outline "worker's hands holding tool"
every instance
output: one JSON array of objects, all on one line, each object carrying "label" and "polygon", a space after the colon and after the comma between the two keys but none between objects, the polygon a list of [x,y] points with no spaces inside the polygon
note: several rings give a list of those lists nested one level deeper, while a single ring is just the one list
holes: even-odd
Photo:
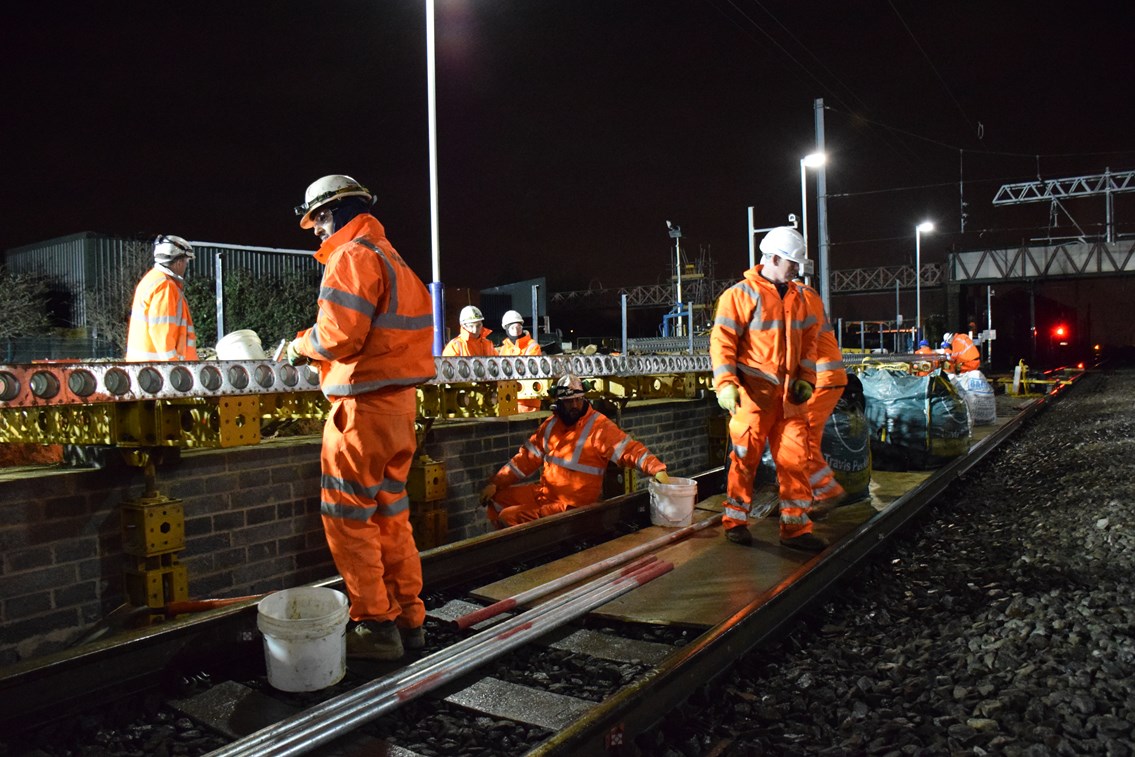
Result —
[{"label": "worker's hands holding tool", "polygon": [[483,506],[487,506],[491,501],[497,490],[496,484],[488,483],[481,491],[479,497],[479,503]]},{"label": "worker's hands holding tool", "polygon": [[662,470],[657,472],[654,476],[655,481],[659,483],[664,485],[669,484],[671,480],[669,474],[664,470]]},{"label": "worker's hands holding tool", "polygon": [[286,349],[286,358],[289,364],[295,366],[303,365],[309,363],[309,358],[299,352],[298,347],[299,339],[288,342]]}]

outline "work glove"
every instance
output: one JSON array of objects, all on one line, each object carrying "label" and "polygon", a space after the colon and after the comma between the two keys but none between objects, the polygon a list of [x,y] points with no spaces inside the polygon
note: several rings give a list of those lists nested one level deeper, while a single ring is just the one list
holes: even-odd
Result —
[{"label": "work glove", "polygon": [[812,397],[814,386],[810,383],[802,379],[796,379],[791,386],[791,394],[793,402],[797,404],[805,403]]},{"label": "work glove", "polygon": [[738,387],[733,384],[726,384],[717,390],[717,397],[719,406],[731,414],[735,414],[736,412],[740,397],[740,393]]},{"label": "work glove", "polygon": [[661,484],[665,485],[670,483],[670,478],[668,474],[665,470],[662,470],[657,472],[654,476],[655,481]]},{"label": "work glove", "polygon": [[483,506],[487,506],[491,501],[497,490],[496,484],[488,483],[481,491],[479,497],[479,503]]},{"label": "work glove", "polygon": [[309,363],[309,358],[299,352],[298,347],[299,339],[290,341],[286,348],[286,358],[289,364],[295,366],[303,365]]}]

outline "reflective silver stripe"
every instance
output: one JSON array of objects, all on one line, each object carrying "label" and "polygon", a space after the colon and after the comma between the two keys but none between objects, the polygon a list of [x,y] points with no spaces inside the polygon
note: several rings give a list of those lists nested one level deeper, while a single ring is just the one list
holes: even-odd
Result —
[{"label": "reflective silver stripe", "polygon": [[[563,459],[550,456],[546,459],[569,470],[598,475],[604,474],[604,469],[593,466],[584,465],[579,462],[588,439],[595,424],[601,416],[598,412],[592,412],[591,416],[580,431],[579,436],[572,451],[572,459]],[[549,424],[549,432],[554,424]]]},{"label": "reflective silver stripe", "polygon": [[385,253],[382,249],[365,238],[361,237],[354,240],[357,243],[374,251],[379,257],[383,263],[387,271],[389,280],[387,312],[396,313],[398,308],[398,296],[397,277],[392,264]]},{"label": "reflective silver stripe", "polygon": [[715,379],[721,375],[731,375],[735,376],[737,373],[737,368],[736,364],[722,364],[715,367],[714,370],[713,375]]},{"label": "reflective silver stripe", "polygon": [[376,514],[386,517],[394,516],[409,509],[409,500],[407,496],[403,496],[391,503],[362,507],[321,501],[321,514],[328,517],[359,521],[367,521]]},{"label": "reflective silver stripe", "polygon": [[363,486],[357,482],[337,477],[321,475],[321,487],[326,490],[342,492],[354,496],[375,499],[379,492],[398,494],[404,492],[406,487],[405,483],[388,478],[373,486]]},{"label": "reflective silver stripe", "polygon": [[778,377],[772,375],[753,367],[743,364],[739,364],[738,368],[740,372],[766,380],[775,385],[779,385],[781,383]]},{"label": "reflective silver stripe", "polygon": [[319,293],[319,299],[335,304],[362,314],[369,319],[374,317],[375,305],[368,300],[355,294],[331,287],[321,286]]},{"label": "reflective silver stripe", "polygon": [[748,503],[743,503],[731,498],[727,498],[724,502],[724,516],[738,520],[747,520],[749,507]]},{"label": "reflective silver stripe", "polygon": [[743,280],[734,285],[730,289],[736,289],[747,294],[757,305],[758,309],[761,298],[760,292],[752,287],[748,282]]},{"label": "reflective silver stripe", "polygon": [[815,361],[806,358],[802,358],[797,362],[800,366],[808,369],[814,371],[816,370],[816,365]]},{"label": "reflective silver stripe", "polygon": [[825,465],[825,466],[812,475],[809,480],[809,484],[814,488],[814,486],[833,474],[829,466]]},{"label": "reflective silver stripe", "polygon": [[[309,332],[312,344],[315,350],[328,361],[332,361],[334,359],[332,355],[321,346],[318,334],[318,328],[312,327]],[[327,389],[324,387],[324,393],[327,394]]]},{"label": "reflective silver stripe", "polygon": [[533,444],[530,439],[524,443],[524,448],[528,449],[531,453],[539,459],[543,459],[544,455],[544,452]]},{"label": "reflective silver stripe", "polygon": [[392,330],[413,331],[427,329],[432,329],[433,323],[432,315],[411,316],[394,313],[378,313],[372,320],[372,326]]},{"label": "reflective silver stripe", "polygon": [[511,461],[505,466],[507,469],[512,471],[518,480],[522,480],[525,478],[525,474],[518,468]]},{"label": "reflective silver stripe", "polygon": [[736,332],[742,331],[738,324],[732,319],[721,316],[716,316],[714,322],[714,327],[720,326],[727,327]]},{"label": "reflective silver stripe", "polygon": [[819,322],[815,315],[810,314],[802,321],[792,321],[792,327],[802,329],[806,328]]},{"label": "reflective silver stripe", "polygon": [[378,380],[367,382],[343,385],[331,385],[322,387],[323,393],[327,396],[349,396],[363,394],[385,388],[394,387],[414,386],[425,383],[434,378],[433,374],[426,376]]},{"label": "reflective silver stripe", "polygon": [[815,368],[816,372],[823,371],[846,370],[843,361],[839,360],[820,362],[816,363]]},{"label": "reflective silver stripe", "polygon": [[757,331],[780,330],[785,325],[782,320],[776,319],[769,321],[764,321],[759,319],[759,311],[755,309],[753,321],[752,319],[748,326],[751,331]]},{"label": "reflective silver stripe", "polygon": [[839,487],[838,481],[833,478],[828,484],[817,489],[818,488],[813,487],[813,496],[818,499],[825,499],[824,495],[837,491],[837,487]]},{"label": "reflective silver stripe", "polygon": [[783,504],[782,505],[780,515],[780,520],[782,524],[803,525],[811,522],[809,517],[805,514],[797,516],[786,514]]},{"label": "reflective silver stripe", "polygon": [[834,329],[829,321],[825,320],[821,326],[821,333],[834,333]]},{"label": "reflective silver stripe", "polygon": [[734,453],[738,458],[743,459],[747,456],[748,450],[747,446],[743,445],[733,444],[733,449]]},{"label": "reflective silver stripe", "polygon": [[630,435],[624,435],[622,439],[615,445],[611,454],[610,459],[614,462],[618,462],[626,448],[630,444],[631,440]]},{"label": "reflective silver stripe", "polygon": [[645,464],[650,454],[649,452],[644,452],[636,462],[636,467],[640,470],[645,472]]},{"label": "reflective silver stripe", "polygon": [[359,521],[368,521],[378,510],[377,506],[362,507],[345,505],[323,501],[321,503],[321,514],[329,517],[336,518]]}]

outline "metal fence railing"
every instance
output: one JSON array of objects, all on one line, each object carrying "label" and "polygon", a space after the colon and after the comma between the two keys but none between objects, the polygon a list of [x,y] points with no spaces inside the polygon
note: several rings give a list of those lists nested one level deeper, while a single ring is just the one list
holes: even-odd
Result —
[{"label": "metal fence railing", "polygon": [[86,361],[103,358],[121,358],[122,354],[121,349],[108,340],[98,337],[85,337],[81,338],[48,336],[31,336],[27,337],[0,337],[0,364],[14,364],[29,363],[42,360],[66,360],[70,359]]}]

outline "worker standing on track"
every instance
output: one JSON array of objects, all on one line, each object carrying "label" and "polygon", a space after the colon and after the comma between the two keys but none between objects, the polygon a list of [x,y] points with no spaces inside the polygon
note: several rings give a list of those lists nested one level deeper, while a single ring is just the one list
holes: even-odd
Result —
[{"label": "worker standing on track", "polygon": [[745,272],[744,279],[721,295],[709,344],[719,405],[730,413],[729,433],[732,444],[723,522],[727,539],[744,546],[753,542],[747,526],[752,501],[754,480],[767,438],[776,464],[780,499],[780,544],[793,548],[820,552],[827,543],[812,533],[813,525],[808,513],[812,506],[812,491],[806,467],[809,449],[806,402],[811,398],[816,382],[815,362],[820,324],[808,314],[805,300],[794,280],[806,258],[802,235],[790,226],[771,229],[761,242],[762,262]]},{"label": "worker standing on track", "polygon": [[318,298],[319,312],[315,324],[287,345],[287,360],[294,365],[318,360],[321,388],[331,403],[321,445],[321,516],[331,552],[350,598],[350,619],[346,643],[348,657],[388,660],[401,659],[405,650],[424,647],[421,563],[410,525],[406,483],[416,446],[416,386],[434,378],[435,366],[432,354],[432,305],[428,290],[386,239],[384,227],[369,211],[374,199],[369,190],[347,175],[328,175],[307,187],[304,203],[296,208],[301,228],[312,229],[322,242],[314,257],[325,266]]},{"label": "worker standing on track", "polygon": [[947,359],[957,374],[980,369],[980,353],[968,334],[961,332],[946,332],[943,336],[943,346],[947,351]]},{"label": "worker standing on track", "polygon": [[813,498],[812,508],[809,515],[812,519],[821,518],[845,499],[846,493],[822,454],[822,439],[825,426],[847,385],[847,375],[840,348],[818,292],[806,285],[797,284],[805,300],[809,321],[816,320],[820,325],[816,340],[815,385],[811,398],[806,402],[809,443],[809,452],[806,465]]},{"label": "worker standing on track", "polygon": [[479,308],[470,305],[462,308],[459,315],[461,332],[447,343],[443,349],[442,356],[450,357],[495,356],[497,352],[491,341],[487,337],[492,331],[483,327],[483,316]]},{"label": "worker standing on track", "polygon": [[128,329],[125,360],[135,362],[160,361],[197,360],[196,337],[187,299],[184,292],[185,275],[188,264],[196,257],[193,248],[185,239],[177,236],[158,235],[153,248],[154,265],[139,282],[134,293]]},{"label": "worker standing on track", "polygon": [[[597,502],[601,496],[603,478],[609,461],[641,471],[662,483],[669,483],[666,466],[640,442],[634,440],[607,417],[590,406],[581,379],[566,373],[549,390],[553,414],[543,422],[515,456],[493,476],[479,495],[491,523],[498,528],[514,525]],[[542,467],[540,479],[537,483],[520,483],[536,473]]]}]

